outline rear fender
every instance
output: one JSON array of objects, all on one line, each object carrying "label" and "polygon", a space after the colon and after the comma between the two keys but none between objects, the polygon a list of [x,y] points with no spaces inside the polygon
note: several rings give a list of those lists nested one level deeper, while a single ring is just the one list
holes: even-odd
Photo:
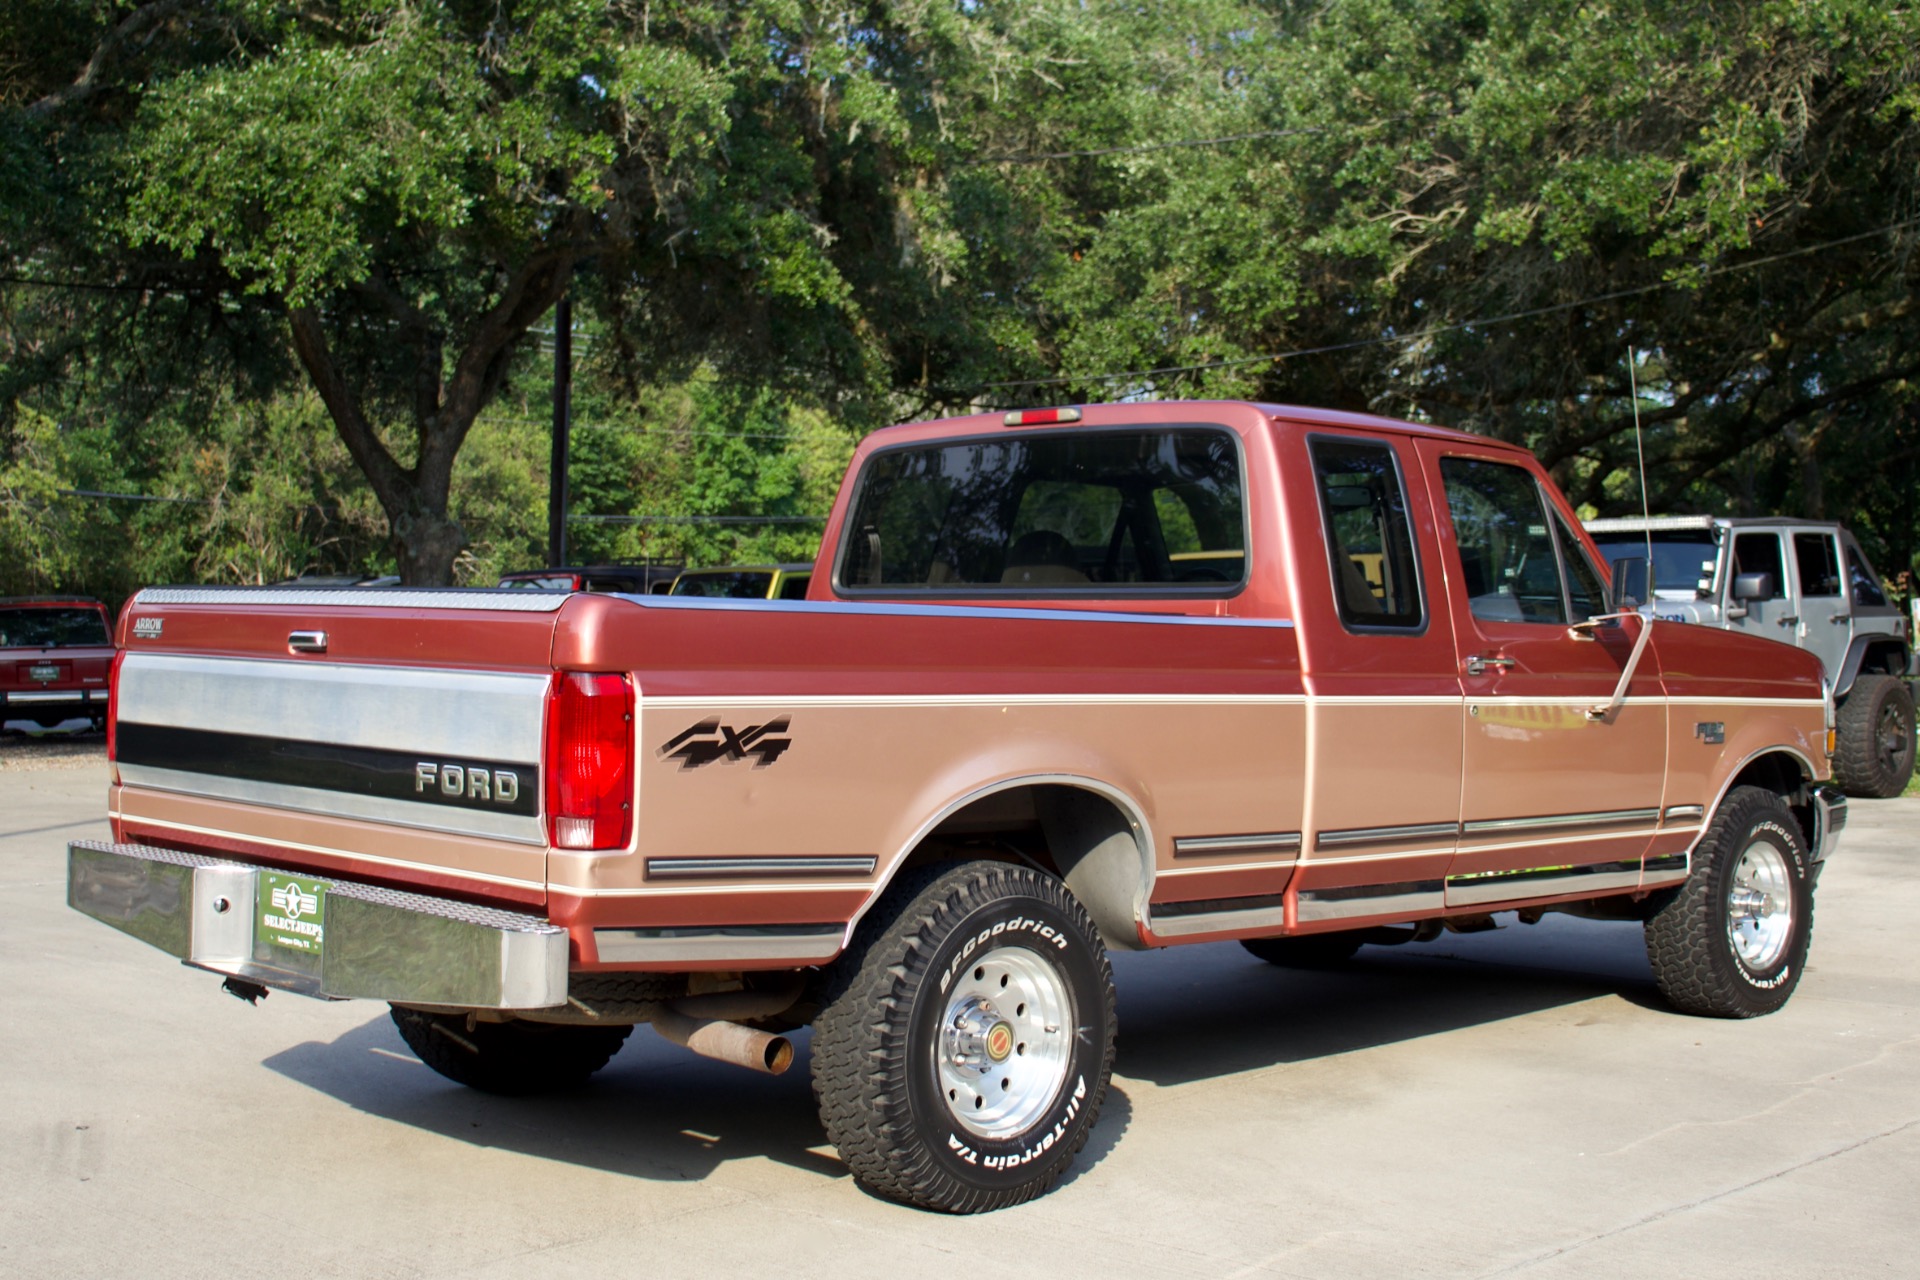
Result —
[{"label": "rear fender", "polygon": [[1013,760],[1003,751],[992,760],[961,761],[928,783],[909,812],[928,815],[898,841],[871,896],[848,924],[848,937],[914,853],[940,825],[969,806],[1000,793],[1019,788],[1041,788],[1037,808],[1049,850],[1068,888],[1088,911],[1111,948],[1142,950],[1141,925],[1153,880],[1154,840],[1146,808],[1136,799],[1137,789],[1112,780],[1119,772],[1080,745],[1061,741],[1035,741],[1024,744]]}]

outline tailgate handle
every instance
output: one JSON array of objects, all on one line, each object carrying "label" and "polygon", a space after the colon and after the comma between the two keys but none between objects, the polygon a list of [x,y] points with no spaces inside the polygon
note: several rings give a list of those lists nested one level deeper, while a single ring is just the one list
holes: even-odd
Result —
[{"label": "tailgate handle", "polygon": [[328,638],[326,631],[313,630],[291,632],[288,638],[288,647],[291,652],[300,653],[323,653],[327,652]]}]

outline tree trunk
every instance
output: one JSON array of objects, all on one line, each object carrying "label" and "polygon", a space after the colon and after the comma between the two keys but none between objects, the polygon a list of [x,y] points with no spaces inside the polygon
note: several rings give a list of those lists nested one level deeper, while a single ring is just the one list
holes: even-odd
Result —
[{"label": "tree trunk", "polygon": [[456,456],[476,418],[503,381],[513,346],[534,322],[551,309],[567,285],[574,264],[572,254],[553,252],[536,255],[512,273],[495,304],[477,320],[448,378],[442,379],[444,336],[433,320],[385,282],[370,279],[362,288],[386,304],[418,351],[413,414],[419,449],[413,467],[402,467],[369,424],[359,399],[335,359],[318,313],[312,307],[292,307],[288,313],[294,348],[347,447],[386,513],[400,578],[408,586],[451,586],[456,557],[469,544],[463,528],[450,514],[451,482]]}]

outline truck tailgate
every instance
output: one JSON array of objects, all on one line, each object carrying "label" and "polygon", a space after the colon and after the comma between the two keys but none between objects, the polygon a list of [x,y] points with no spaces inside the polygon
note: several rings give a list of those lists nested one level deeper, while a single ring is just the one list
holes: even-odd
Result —
[{"label": "truck tailgate", "polygon": [[[546,871],[540,759],[554,619],[567,597],[489,592],[174,589],[143,592],[128,609],[115,701],[115,778],[111,806],[120,837],[516,903],[544,904]],[[487,627],[451,626],[450,610],[470,622],[487,613]],[[488,637],[484,652],[465,638],[477,633]]]}]

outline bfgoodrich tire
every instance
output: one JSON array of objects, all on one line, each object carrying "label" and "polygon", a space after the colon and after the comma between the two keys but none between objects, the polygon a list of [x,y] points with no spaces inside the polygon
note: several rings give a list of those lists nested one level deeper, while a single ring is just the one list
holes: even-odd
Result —
[{"label": "bfgoodrich tire", "polygon": [[1647,949],[1658,987],[1669,1002],[1682,1011],[1705,1016],[1744,1018],[1771,1013],[1786,1004],[1801,977],[1811,937],[1813,910],[1807,851],[1798,825],[1780,797],[1759,787],[1736,787],[1724,800],[1694,853],[1690,877],[1659,906],[1646,924]]},{"label": "bfgoodrich tire", "polygon": [[553,1092],[579,1085],[610,1061],[632,1031],[630,1026],[599,1027],[546,1024],[518,1021],[500,1023],[476,1022],[470,1029],[464,1016],[425,1012],[394,1006],[390,1014],[403,1039],[421,1061],[446,1078],[484,1092],[514,1096]]},{"label": "bfgoodrich tire", "polygon": [[954,1214],[980,1212],[1028,1201],[1052,1187],[1084,1144],[1103,1100],[1112,1067],[1115,1012],[1111,973],[1096,927],[1062,884],[1027,867],[976,860],[909,871],[859,926],[848,952],[830,970],[813,1038],[812,1073],[823,1126],[859,1183],[878,1196]]},{"label": "bfgoodrich tire", "polygon": [[1837,740],[1834,767],[1836,780],[1849,795],[1864,798],[1886,798],[1901,795],[1910,780],[1915,766],[1915,708],[1912,696],[1904,681],[1892,675],[1859,675],[1836,713]]}]

